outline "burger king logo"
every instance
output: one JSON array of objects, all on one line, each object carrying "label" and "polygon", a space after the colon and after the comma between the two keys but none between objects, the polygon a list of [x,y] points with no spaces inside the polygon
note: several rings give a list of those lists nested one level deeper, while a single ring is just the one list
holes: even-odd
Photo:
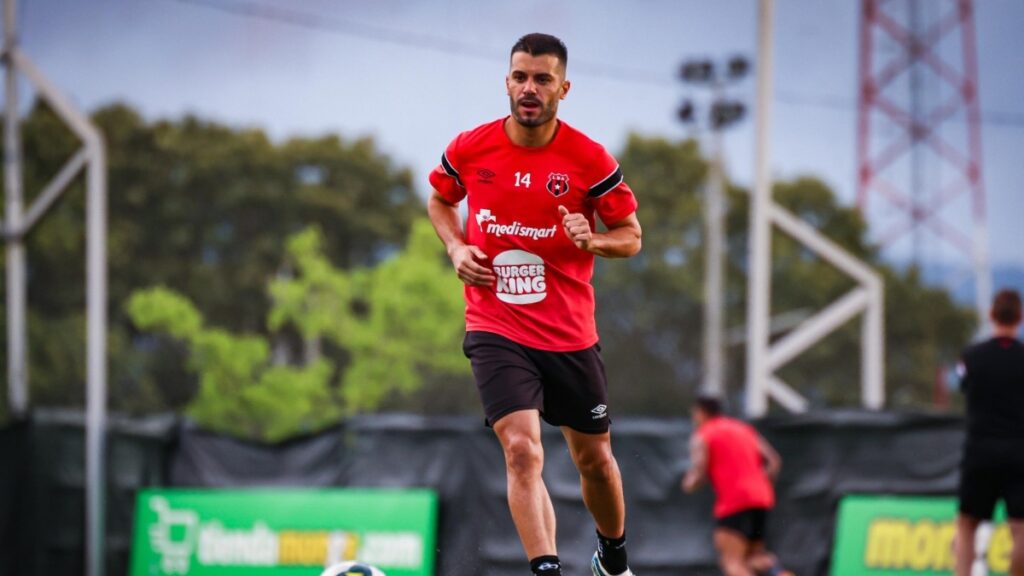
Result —
[{"label": "burger king logo", "polygon": [[538,302],[546,298],[546,288],[545,265],[542,259],[537,255],[521,250],[508,250],[497,255],[492,262],[493,271],[497,277],[495,289],[497,296],[501,301],[512,304],[529,304]]}]

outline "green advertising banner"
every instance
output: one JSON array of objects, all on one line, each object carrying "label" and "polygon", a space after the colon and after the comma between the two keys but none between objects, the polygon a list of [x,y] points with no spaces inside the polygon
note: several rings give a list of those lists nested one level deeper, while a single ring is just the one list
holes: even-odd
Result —
[{"label": "green advertising banner", "polygon": [[357,560],[377,566],[389,576],[433,576],[438,497],[430,490],[325,489],[321,490],[165,490],[142,490],[137,497],[130,576],[188,575],[193,576],[261,575],[272,576],[318,576],[325,566],[345,560]]},{"label": "green advertising banner", "polygon": [[[843,498],[840,505],[832,558],[832,576],[935,576],[951,574],[954,567],[953,544],[957,506],[956,499],[951,497],[911,497],[852,495]],[[1005,522],[1005,512],[1001,505],[997,509],[987,547],[979,559],[987,565],[989,576],[1005,575],[1009,568],[1012,541],[1008,526]]]}]

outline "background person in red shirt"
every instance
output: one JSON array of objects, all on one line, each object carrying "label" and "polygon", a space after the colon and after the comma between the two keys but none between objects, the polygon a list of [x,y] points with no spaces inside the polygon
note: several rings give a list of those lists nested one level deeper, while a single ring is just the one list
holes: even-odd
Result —
[{"label": "background person in red shirt", "polygon": [[699,396],[691,410],[694,431],[690,440],[690,466],[681,483],[684,492],[693,493],[708,479],[717,495],[713,512],[717,522],[713,537],[723,572],[728,576],[752,576],[756,574],[779,576],[791,573],[781,569],[775,557],[765,547],[765,528],[768,511],[774,506],[775,498],[772,482],[781,469],[781,458],[771,445],[748,424],[722,415],[721,403],[716,397]]},{"label": "background person in red shirt", "polygon": [[[560,427],[580,476],[582,497],[597,526],[598,546],[590,564],[594,576],[630,576],[625,549],[625,510],[620,473],[611,451],[607,386],[594,318],[593,268],[595,257],[631,257],[641,249],[641,229],[635,214],[637,203],[615,160],[598,144],[556,117],[559,103],[570,92],[566,78],[567,50],[560,39],[544,34],[528,34],[512,47],[506,85],[512,114],[460,134],[449,144],[430,179],[434,192],[428,201],[428,214],[465,288],[467,332],[463,347],[470,361],[488,424],[492,426],[504,450],[509,508],[534,575],[561,576],[561,565],[556,549],[554,508],[541,475],[544,459],[539,419]],[[465,199],[468,205],[465,230],[456,206]],[[594,220],[599,217],[608,231],[598,231]]]}]

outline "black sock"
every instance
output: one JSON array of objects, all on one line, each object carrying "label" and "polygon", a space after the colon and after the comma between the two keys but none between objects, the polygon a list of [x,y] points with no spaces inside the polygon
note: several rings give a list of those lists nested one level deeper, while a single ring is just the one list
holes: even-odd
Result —
[{"label": "black sock", "polygon": [[618,538],[614,539],[610,539],[605,537],[598,532],[598,553],[602,566],[608,571],[613,574],[622,574],[628,569],[626,549],[625,546],[626,541],[625,534]]},{"label": "black sock", "polygon": [[560,561],[557,555],[550,555],[548,556],[542,556],[535,558],[530,561],[531,570],[535,576],[562,576]]}]

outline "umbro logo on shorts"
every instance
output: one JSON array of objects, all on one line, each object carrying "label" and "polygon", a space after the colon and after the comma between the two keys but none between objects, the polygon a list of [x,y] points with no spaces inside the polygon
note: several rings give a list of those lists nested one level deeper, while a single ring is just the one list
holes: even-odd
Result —
[{"label": "umbro logo on shorts", "polygon": [[603,404],[600,404],[591,410],[591,413],[595,415],[591,418],[595,420],[607,417],[607,406]]}]

